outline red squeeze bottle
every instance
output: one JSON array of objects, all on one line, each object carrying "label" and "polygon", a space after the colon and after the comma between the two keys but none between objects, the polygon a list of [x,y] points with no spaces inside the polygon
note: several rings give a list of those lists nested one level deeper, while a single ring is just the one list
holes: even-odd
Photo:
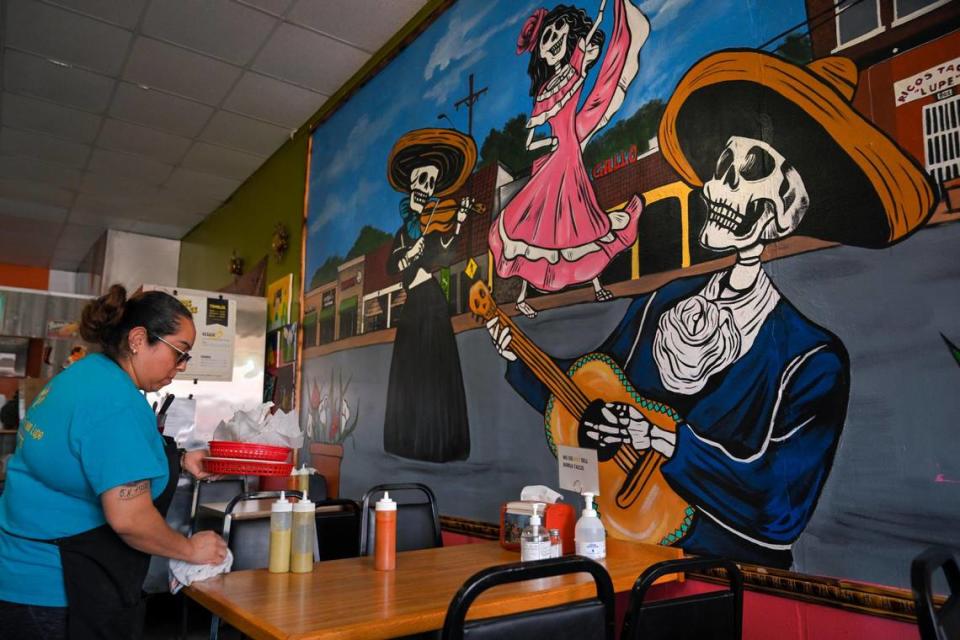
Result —
[{"label": "red squeeze bottle", "polygon": [[396,502],[390,499],[388,492],[384,492],[383,498],[375,503],[375,569],[383,571],[395,570],[396,565],[396,526],[397,506]]}]

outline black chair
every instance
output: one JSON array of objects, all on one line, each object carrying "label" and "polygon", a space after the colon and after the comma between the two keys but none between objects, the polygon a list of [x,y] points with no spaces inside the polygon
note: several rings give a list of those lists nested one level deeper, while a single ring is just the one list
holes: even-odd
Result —
[{"label": "black chair", "polygon": [[[614,620],[614,591],[611,578],[601,564],[580,556],[568,556],[558,558],[490,567],[471,576],[454,596],[448,608],[441,636],[443,640],[480,640],[510,638],[530,640],[601,639],[611,640],[615,637]],[[485,590],[503,584],[578,573],[590,573],[596,585],[597,597],[576,602],[497,617],[474,620],[465,623],[466,614],[473,601]]]},{"label": "black chair", "polygon": [[[922,640],[955,640],[960,637],[960,568],[952,551],[943,547],[931,547],[916,557],[911,563],[911,583],[920,633]],[[938,611],[934,607],[932,582],[933,574],[941,568],[946,577],[948,592],[947,600]]]},{"label": "black chair", "polygon": [[[225,507],[222,535],[233,555],[232,571],[267,568],[269,564],[270,519],[265,517],[242,519],[234,519],[233,512],[237,505],[248,501],[273,500],[279,499],[281,491],[268,491],[246,493],[233,497]],[[211,620],[210,639],[216,640],[219,634],[220,622],[219,616],[213,615]],[[295,490],[284,491],[285,497],[303,498],[303,493]]]},{"label": "black chair", "polygon": [[194,482],[192,501],[190,513],[190,534],[194,533],[202,528],[218,528],[219,522],[211,520],[203,523],[199,514],[199,505],[215,502],[226,502],[246,491],[246,483],[244,477],[237,478],[229,478],[209,480],[199,480]]},{"label": "black chair", "polygon": [[404,551],[438,547],[443,546],[436,498],[431,489],[424,484],[416,483],[385,484],[372,487],[362,498],[361,509],[360,556],[367,556],[373,552],[375,536],[375,521],[374,512],[376,500],[386,491],[390,492],[390,498],[397,502],[397,551]]},{"label": "black chair", "polygon": [[328,499],[317,502],[316,526],[319,550],[319,560],[324,561],[359,556],[359,541],[361,506],[356,501],[347,499]]},{"label": "black chair", "polygon": [[[702,640],[737,640],[741,639],[742,621],[743,579],[739,569],[731,560],[706,558],[685,558],[660,562],[647,569],[636,581],[631,592],[630,603],[621,635],[622,640]],[[704,571],[721,567],[726,570],[729,581],[729,589],[665,600],[645,602],[647,591],[657,579],[669,574],[693,571]]]}]

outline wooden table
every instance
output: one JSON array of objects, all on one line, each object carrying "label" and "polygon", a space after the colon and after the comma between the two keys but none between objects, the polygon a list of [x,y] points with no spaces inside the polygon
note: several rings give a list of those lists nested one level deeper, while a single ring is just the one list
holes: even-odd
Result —
[{"label": "wooden table", "polygon": [[[399,553],[395,572],[378,572],[373,567],[373,557],[353,558],[317,563],[312,574],[271,574],[265,570],[235,572],[195,584],[184,591],[189,597],[247,635],[258,640],[271,639],[386,638],[441,629],[450,600],[468,576],[486,567],[519,561],[519,553],[503,550],[495,541]],[[596,594],[592,579],[587,573],[499,586],[485,593],[471,606],[469,618],[489,617],[584,599]],[[606,566],[617,592],[629,590],[642,571],[660,561],[680,557],[679,549],[608,539]]]}]

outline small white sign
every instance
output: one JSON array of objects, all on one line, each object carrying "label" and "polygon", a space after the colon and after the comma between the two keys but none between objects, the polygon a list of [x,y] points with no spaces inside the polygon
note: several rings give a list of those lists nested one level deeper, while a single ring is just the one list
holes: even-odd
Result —
[{"label": "small white sign", "polygon": [[582,493],[588,492],[599,495],[599,480],[597,451],[593,449],[581,448],[558,445],[557,450],[559,473],[559,488]]},{"label": "small white sign", "polygon": [[950,88],[960,85],[960,56],[937,65],[915,75],[905,78],[894,83],[895,105],[900,106],[924,97],[933,96]]}]

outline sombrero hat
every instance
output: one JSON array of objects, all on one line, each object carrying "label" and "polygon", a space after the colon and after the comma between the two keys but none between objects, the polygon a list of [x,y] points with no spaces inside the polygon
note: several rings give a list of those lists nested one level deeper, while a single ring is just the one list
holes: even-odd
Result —
[{"label": "sombrero hat", "polygon": [[872,249],[887,246],[907,236],[930,216],[935,200],[930,180],[919,166],[888,137],[857,113],[850,104],[857,85],[857,69],[848,58],[826,57],[802,67],[766,53],[750,50],[728,50],[709,55],[694,65],[682,78],[665,108],[658,135],[663,156],[688,184],[699,186],[713,174],[717,158],[731,135],[760,139],[777,149],[798,171],[810,196],[810,206],[796,231],[800,234]]},{"label": "sombrero hat", "polygon": [[410,192],[410,175],[413,169],[419,166],[432,165],[440,169],[433,196],[440,198],[455,192],[464,184],[474,168],[477,157],[477,150],[473,139],[453,129],[435,128],[425,128],[411,131],[403,135],[393,146],[388,159],[388,178],[391,185],[397,191]]}]

